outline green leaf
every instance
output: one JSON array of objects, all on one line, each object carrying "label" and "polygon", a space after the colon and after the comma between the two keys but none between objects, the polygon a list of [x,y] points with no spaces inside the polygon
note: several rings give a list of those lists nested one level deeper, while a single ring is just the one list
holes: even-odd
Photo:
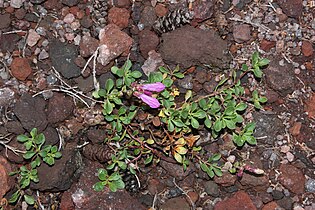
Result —
[{"label": "green leaf", "polygon": [[104,109],[107,114],[110,114],[113,110],[113,104],[109,102],[111,101],[107,100],[104,102]]},{"label": "green leaf", "polygon": [[136,81],[132,78],[126,77],[125,79],[125,83],[128,87],[129,86],[133,83],[132,82]]},{"label": "green leaf", "polygon": [[187,92],[185,94],[185,100],[186,102],[190,99],[192,95],[192,91],[191,90],[187,90]]},{"label": "green leaf", "polygon": [[261,68],[257,67],[253,69],[253,74],[254,72],[255,77],[260,78],[262,77],[263,73],[260,69]]},{"label": "green leaf", "polygon": [[33,142],[32,141],[28,141],[24,143],[26,150],[30,150],[33,146]]},{"label": "green leaf", "polygon": [[179,72],[175,73],[172,75],[175,76],[175,77],[180,79],[184,78],[184,74]]},{"label": "green leaf", "polygon": [[217,153],[213,155],[213,157],[212,155],[210,159],[213,161],[217,161],[220,160],[221,156],[221,154]]},{"label": "green leaf", "polygon": [[172,121],[175,125],[177,127],[183,127],[186,125],[181,121],[183,120],[178,119],[176,120],[172,120]]},{"label": "green leaf", "polygon": [[116,192],[117,191],[117,187],[115,182],[109,182],[108,184],[109,186],[109,190],[110,188],[111,192]]},{"label": "green leaf", "polygon": [[30,179],[28,178],[22,178],[20,182],[21,184],[21,188],[23,189],[29,186],[30,182]]},{"label": "green leaf", "polygon": [[206,117],[206,112],[202,110],[196,110],[198,111],[192,114],[192,115],[197,118],[202,119]]},{"label": "green leaf", "polygon": [[162,66],[160,66],[159,68],[159,72],[160,71],[163,73],[170,73],[168,69]]},{"label": "green leaf", "polygon": [[31,168],[34,169],[39,166],[40,166],[41,162],[40,158],[38,155],[35,160],[31,162]]},{"label": "green leaf", "polygon": [[254,101],[254,107],[257,109],[261,109],[264,108],[260,105],[259,101]]},{"label": "green leaf", "polygon": [[144,164],[146,165],[152,162],[153,158],[153,155],[150,155],[149,157],[145,159]]},{"label": "green leaf", "polygon": [[208,109],[207,108],[207,103],[205,99],[201,99],[198,103],[200,107],[204,110]]},{"label": "green leaf", "polygon": [[149,76],[149,78],[148,78],[150,83],[158,82],[162,82],[163,78],[163,74],[160,72],[151,72]]},{"label": "green leaf", "polygon": [[246,138],[246,142],[252,145],[256,145],[257,143],[256,138],[252,136],[247,136]]},{"label": "green leaf", "polygon": [[119,173],[118,172],[114,172],[114,173],[110,175],[108,180],[113,181],[121,179],[121,177]]},{"label": "green leaf", "polygon": [[235,124],[236,123],[231,120],[228,120],[224,119],[225,122],[227,127],[231,130],[234,130],[236,128]]},{"label": "green leaf", "polygon": [[257,123],[252,122],[250,123],[249,123],[245,126],[245,130],[248,131],[253,132],[255,128],[256,124]]},{"label": "green leaf", "polygon": [[117,66],[113,66],[112,68],[111,66],[111,72],[114,74],[116,74],[119,69]]},{"label": "green leaf", "polygon": [[123,79],[119,78],[116,80],[116,87],[121,88],[119,87],[123,86]]},{"label": "green leaf", "polygon": [[198,129],[199,128],[199,124],[198,120],[194,119],[196,118],[191,117],[190,121],[191,119],[191,124],[193,128]]},{"label": "green leaf", "polygon": [[114,86],[114,82],[113,79],[109,78],[110,79],[107,79],[105,86],[105,88],[108,94],[110,91],[110,89],[111,91]]},{"label": "green leaf", "polygon": [[138,79],[136,78],[140,78],[142,75],[143,74],[139,71],[132,71],[131,74],[132,77]]},{"label": "green leaf", "polygon": [[259,100],[260,103],[266,103],[268,99],[265,97],[260,97]]},{"label": "green leaf", "polygon": [[110,170],[114,168],[116,164],[115,162],[110,164],[105,168],[109,170]]},{"label": "green leaf", "polygon": [[23,143],[29,140],[29,137],[25,135],[19,135],[18,137],[17,135],[17,140],[22,143]]},{"label": "green leaf", "polygon": [[63,155],[62,154],[61,152],[56,152],[54,155],[54,157],[58,159],[59,158]]},{"label": "green leaf", "polygon": [[172,86],[173,82],[173,80],[169,78],[165,78],[163,81],[163,83],[167,88]]},{"label": "green leaf", "polygon": [[265,58],[261,59],[260,59],[258,63],[258,66],[261,67],[265,66],[269,64],[269,60]]},{"label": "green leaf", "polygon": [[22,156],[26,159],[31,159],[36,153],[32,151],[28,151]]},{"label": "green leaf", "polygon": [[247,105],[245,103],[241,102],[236,106],[236,110],[239,111],[244,111],[247,107]]},{"label": "green leaf", "polygon": [[211,178],[213,178],[215,175],[212,169],[208,168],[207,172],[206,170],[207,175]]},{"label": "green leaf", "polygon": [[24,195],[24,199],[26,203],[30,205],[34,205],[35,201],[33,197],[34,196],[32,196],[25,194]]},{"label": "green leaf", "polygon": [[210,119],[207,117],[204,122],[204,123],[207,128],[211,128],[212,123]]},{"label": "green leaf", "polygon": [[219,120],[216,120],[213,126],[214,130],[217,132],[219,132],[222,128],[222,124],[221,120],[217,119]]},{"label": "green leaf", "polygon": [[93,189],[98,192],[102,191],[104,188],[104,186],[102,182],[98,182],[93,185]]},{"label": "green leaf", "polygon": [[122,68],[123,69],[126,71],[127,71],[132,67],[132,63],[129,59],[127,60],[126,60]]},{"label": "green leaf", "polygon": [[44,149],[40,151],[39,154],[40,156],[44,158],[45,157],[46,157],[48,152],[46,152],[48,151]]},{"label": "green leaf", "polygon": [[125,170],[127,168],[127,164],[126,163],[122,161],[118,161],[118,165],[121,169]]},{"label": "green leaf", "polygon": [[115,184],[118,190],[119,189],[124,189],[125,187],[125,183],[120,179],[121,180],[117,180],[116,179]]},{"label": "green leaf", "polygon": [[35,137],[35,142],[37,145],[41,145],[45,142],[45,138],[44,134],[41,133]]},{"label": "green leaf", "polygon": [[185,147],[179,146],[180,147],[176,147],[176,152],[180,154],[181,155],[185,155],[187,152],[188,151]]},{"label": "green leaf", "polygon": [[259,53],[258,52],[254,52],[252,56],[252,66],[254,66],[258,63],[259,57]]},{"label": "green leaf", "polygon": [[56,153],[58,150],[57,146],[55,145],[51,147],[51,151],[52,153]]},{"label": "green leaf", "polygon": [[174,155],[175,160],[179,163],[182,163],[183,161],[183,160],[182,156],[178,153],[175,152]]},{"label": "green leaf", "polygon": [[221,177],[223,174],[221,170],[221,169],[214,167],[213,170],[216,176]]},{"label": "green leaf", "polygon": [[99,180],[104,181],[107,179],[108,175],[107,171],[105,169],[101,168],[102,169],[98,169],[98,176]]},{"label": "green leaf", "polygon": [[168,125],[167,126],[169,131],[172,132],[173,132],[175,128],[174,125],[170,119],[168,122]]},{"label": "green leaf", "polygon": [[47,157],[43,158],[43,161],[49,165],[51,166],[54,165],[55,162],[53,157],[49,157],[45,156]]},{"label": "green leaf", "polygon": [[35,138],[37,135],[37,128],[33,128],[30,133],[32,138]]},{"label": "green leaf", "polygon": [[18,191],[17,191],[13,194],[12,195],[10,199],[9,198],[9,203],[14,203],[18,200],[21,195],[21,193],[19,189]]},{"label": "green leaf", "polygon": [[208,170],[208,166],[204,163],[200,162],[200,166],[203,171],[206,172]]},{"label": "green leaf", "polygon": [[247,71],[249,69],[248,66],[249,65],[243,64],[242,65],[242,69],[243,71]]}]

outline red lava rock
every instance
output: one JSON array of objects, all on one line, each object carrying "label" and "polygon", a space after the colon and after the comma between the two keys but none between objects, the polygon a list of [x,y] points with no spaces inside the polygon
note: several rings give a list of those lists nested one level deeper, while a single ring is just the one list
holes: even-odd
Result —
[{"label": "red lava rock", "polygon": [[268,178],[265,176],[256,176],[246,173],[244,173],[242,179],[240,181],[241,185],[246,188],[251,188],[257,191],[265,191],[267,189],[269,182],[268,183]]},{"label": "red lava rock", "polygon": [[139,33],[139,46],[141,54],[144,58],[148,58],[148,52],[156,49],[159,43],[159,39],[157,35],[154,32],[147,29],[145,29]]},{"label": "red lava rock", "polygon": [[199,194],[198,193],[194,191],[191,191],[186,194],[189,196],[193,203],[196,203],[199,199]]},{"label": "red lava rock", "polygon": [[23,19],[24,18],[26,14],[26,10],[22,8],[21,9],[17,9],[14,14],[16,15],[14,16],[18,19]]},{"label": "red lava rock", "polygon": [[4,29],[10,26],[11,22],[10,14],[6,14],[8,13],[1,15],[0,13],[0,21],[1,19],[0,24],[0,29]]},{"label": "red lava rock", "polygon": [[188,68],[195,65],[203,64],[207,63],[212,65],[216,67],[225,68],[227,67],[227,63],[231,58],[224,53],[228,49],[226,40],[222,40],[215,31],[211,30],[206,31],[189,26],[184,26],[171,32],[162,34],[162,41],[160,45],[159,51],[161,54],[165,63],[178,65],[176,64],[181,63],[183,68]]},{"label": "red lava rock", "polygon": [[291,135],[296,136],[298,136],[300,133],[300,131],[302,124],[301,122],[295,122],[293,126],[293,128],[292,126],[289,130],[291,134]]},{"label": "red lava rock", "polygon": [[307,41],[303,41],[302,46],[302,52],[304,56],[309,57],[307,56],[312,56],[314,51],[313,47],[311,42]]},{"label": "red lava rock", "polygon": [[60,209],[61,210],[75,210],[75,206],[73,202],[71,197],[71,193],[67,191],[63,193],[61,198]]},{"label": "red lava rock", "polygon": [[264,39],[263,39],[260,44],[260,49],[264,50],[265,52],[269,52],[272,48],[276,46],[276,42],[275,41],[271,41]]},{"label": "red lava rock", "polygon": [[285,187],[292,192],[296,194],[300,194],[304,192],[305,186],[305,178],[302,171],[299,169],[292,165],[287,164],[283,164],[280,166],[280,170],[281,174],[279,178],[281,184]]},{"label": "red lava rock", "polygon": [[61,2],[66,5],[70,7],[73,6],[77,5],[79,2],[79,0],[62,0]]},{"label": "red lava rock", "polygon": [[247,41],[251,39],[251,29],[249,25],[245,24],[242,24],[234,26],[233,31],[233,36],[235,41],[239,43],[242,43]]},{"label": "red lava rock", "polygon": [[197,1],[193,8],[194,16],[194,20],[198,22],[201,22],[207,19],[211,18],[214,12],[214,8],[215,2],[214,0],[208,0],[206,1]]},{"label": "red lava rock", "polygon": [[165,5],[161,4],[157,4],[155,7],[155,12],[158,17],[162,17],[166,15],[168,12],[167,6],[166,8]]},{"label": "red lava rock", "polygon": [[62,8],[63,6],[61,2],[62,1],[56,0],[49,0],[45,1],[44,5],[46,9],[50,10],[54,9],[58,10]]},{"label": "red lava rock", "polygon": [[5,7],[5,11],[8,13],[12,14],[14,12],[14,8],[10,6],[6,8]]},{"label": "red lava rock", "polygon": [[236,176],[229,173],[223,173],[223,176],[219,177],[216,176],[214,179],[215,183],[216,183],[222,186],[226,187],[234,185],[235,182],[237,178]]},{"label": "red lava rock", "polygon": [[196,169],[192,167],[194,166],[190,166],[184,171],[182,166],[177,164],[168,162],[163,160],[161,160],[160,163],[161,167],[169,173],[172,177],[176,177],[177,180],[182,180],[195,170]]},{"label": "red lava rock", "polygon": [[81,40],[80,43],[80,55],[83,57],[88,57],[92,55],[96,50],[99,45],[99,41],[96,39],[90,36],[86,35],[84,35]]},{"label": "red lava rock", "polygon": [[53,97],[49,100],[48,108],[47,112],[48,120],[50,123],[55,123],[60,122],[64,120],[72,113],[74,106],[72,98],[63,94],[59,93],[54,93]]},{"label": "red lava rock", "polygon": [[103,30],[102,28],[99,35],[100,43],[100,48],[98,60],[103,66],[106,66],[112,60],[120,55],[127,55],[132,44],[133,40],[133,39],[124,32],[121,31],[119,27],[114,24],[108,24]]},{"label": "red lava rock", "polygon": [[21,80],[25,80],[32,72],[32,70],[29,63],[28,59],[24,58],[14,58],[11,65],[11,73],[16,79]]},{"label": "red lava rock", "polygon": [[181,197],[175,197],[177,198],[172,198],[166,201],[161,207],[161,209],[166,210],[190,210],[190,206],[188,202],[187,202],[185,198]]},{"label": "red lava rock", "polygon": [[154,195],[163,191],[164,187],[164,185],[157,179],[153,178],[149,180],[148,183],[148,190],[151,195]]},{"label": "red lava rock", "polygon": [[262,209],[263,210],[274,210],[280,208],[278,204],[274,201],[271,202],[266,204]]},{"label": "red lava rock", "polygon": [[239,209],[248,210],[256,210],[256,208],[249,196],[246,192],[242,191],[238,191],[231,197],[227,199],[217,203],[214,208],[214,210],[241,210]]},{"label": "red lava rock", "polygon": [[109,23],[114,24],[118,26],[122,29],[128,27],[129,20],[130,16],[130,11],[125,8],[112,7],[109,11],[108,14],[108,19]]},{"label": "red lava rock", "polygon": [[302,14],[303,7],[302,0],[277,0],[277,1],[279,5],[283,11],[287,16],[295,18],[299,18]]},{"label": "red lava rock", "polygon": [[312,94],[312,95],[309,99],[305,104],[305,107],[304,108],[307,113],[308,113],[308,117],[314,119],[315,119],[315,94]]},{"label": "red lava rock", "polygon": [[10,164],[7,160],[7,159],[2,156],[0,156],[0,191],[0,198],[3,198],[6,193],[11,189],[13,183],[10,178],[9,173],[13,171]]}]

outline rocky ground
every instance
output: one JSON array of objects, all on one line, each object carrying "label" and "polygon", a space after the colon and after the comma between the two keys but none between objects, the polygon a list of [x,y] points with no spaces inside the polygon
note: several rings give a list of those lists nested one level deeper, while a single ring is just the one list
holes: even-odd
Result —
[{"label": "rocky ground", "polygon": [[[94,1],[84,0],[0,0],[0,105],[1,109],[0,146],[0,194],[2,209],[34,209],[18,202],[15,206],[5,205],[16,187],[16,178],[8,174],[24,163],[24,159],[12,151],[23,150],[23,145],[17,142],[16,136],[28,132],[35,127],[46,136],[47,143],[62,148],[62,158],[52,167],[42,164],[38,169],[40,183],[30,185],[30,191],[37,199],[39,209],[161,209],[166,210],[185,209],[261,209],[265,210],[280,209],[310,210],[315,208],[315,52],[315,2],[311,0],[277,0],[273,1],[229,0],[216,1],[212,0],[133,0]],[[252,91],[253,86],[269,99],[263,110],[250,113],[248,117],[257,123],[255,134],[258,142],[257,146],[247,146],[236,150],[230,139],[218,139],[207,146],[209,151],[218,152],[226,158],[236,157],[251,163],[266,172],[261,176],[245,173],[241,179],[228,173],[210,180],[199,168],[191,166],[184,173],[182,166],[164,161],[146,168],[139,175],[141,188],[132,193],[124,190],[112,194],[107,187],[103,192],[95,192],[91,187],[98,181],[95,171],[103,166],[92,154],[98,143],[103,141],[106,135],[102,126],[103,118],[99,107],[93,105],[91,93],[95,88],[95,77],[103,88],[106,79],[111,77],[110,66],[120,65],[129,57],[135,69],[140,69],[146,73],[153,71],[160,65],[167,65],[173,68],[177,63],[186,75],[177,85],[181,93],[191,89],[201,95],[211,93],[217,83],[217,76],[232,69],[239,69],[243,63],[248,63],[255,50],[271,62],[264,70],[264,77],[259,83],[251,78],[247,78],[248,87],[245,91]],[[154,28],[156,19],[178,9],[185,11],[178,16],[187,18],[189,22],[174,30],[168,27]]]}]

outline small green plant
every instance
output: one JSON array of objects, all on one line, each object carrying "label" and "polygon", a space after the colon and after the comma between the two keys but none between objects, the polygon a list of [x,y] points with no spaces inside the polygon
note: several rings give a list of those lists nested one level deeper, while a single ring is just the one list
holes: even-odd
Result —
[{"label": "small green plant", "polygon": [[12,175],[18,174],[18,190],[10,197],[9,203],[16,203],[21,196],[29,205],[35,205],[35,199],[30,195],[26,194],[25,190],[29,187],[30,183],[33,182],[38,183],[39,181],[37,170],[36,168],[40,166],[42,161],[50,166],[54,165],[56,159],[61,158],[62,154],[58,150],[56,146],[47,145],[43,146],[45,142],[45,137],[42,133],[38,134],[37,129],[33,128],[30,133],[30,137],[26,135],[19,135],[17,138],[18,142],[23,143],[25,147],[26,151],[23,156],[24,160],[25,159],[32,162],[27,166],[21,166],[18,170],[9,174]]},{"label": "small green plant", "polygon": [[[189,90],[185,93],[183,100],[176,100],[180,94],[173,82],[184,77],[178,66],[173,70],[160,66],[159,71],[151,73],[146,81],[140,84],[136,80],[143,76],[139,71],[131,71],[132,63],[128,60],[121,68],[113,66],[111,70],[117,79],[108,79],[104,88],[93,92],[94,98],[103,99],[104,117],[107,124],[106,129],[108,136],[104,142],[114,148],[114,153],[106,168],[99,171],[99,181],[93,188],[101,191],[106,185],[115,190],[123,186],[121,179],[118,175],[123,171],[128,170],[133,174],[142,166],[156,163],[161,159],[183,165],[184,170],[189,164],[198,162],[201,168],[211,178],[222,175],[220,163],[221,154],[215,154],[210,157],[207,151],[201,146],[196,146],[199,136],[194,134],[200,129],[207,129],[211,134],[212,140],[224,134],[231,134],[236,147],[242,147],[246,144],[255,145],[257,142],[253,135],[255,123],[246,121],[242,116],[249,110],[262,109],[261,104],[266,102],[266,98],[260,96],[256,90],[252,92],[252,97],[245,95],[244,88],[241,83],[241,78],[248,74],[252,74],[259,80],[262,76],[262,68],[270,62],[266,59],[260,58],[258,53],[254,53],[249,66],[243,65],[240,71],[235,70],[228,74],[219,75],[221,79],[211,94],[203,96],[197,96],[193,91]],[[118,184],[109,184],[119,180]],[[151,109],[160,108],[158,112]],[[137,98],[141,100],[133,100]]]},{"label": "small green plant", "polygon": [[117,172],[115,172],[110,175],[108,174],[107,170],[103,169],[99,169],[98,172],[98,177],[100,181],[95,184],[94,183],[93,189],[96,191],[102,191],[106,185],[107,187],[108,185],[109,189],[113,192],[115,192],[119,189],[124,189],[125,185],[120,174]]},{"label": "small green plant", "polygon": [[221,168],[218,164],[217,162],[220,160],[221,156],[220,154],[214,154],[206,161],[200,161],[200,168],[205,172],[206,172],[209,177],[212,178],[216,175],[217,176],[222,176],[223,174]]}]

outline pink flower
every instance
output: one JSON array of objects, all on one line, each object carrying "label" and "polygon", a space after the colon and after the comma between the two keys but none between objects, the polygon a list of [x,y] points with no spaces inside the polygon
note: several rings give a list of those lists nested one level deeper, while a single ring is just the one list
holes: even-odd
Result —
[{"label": "pink flower", "polygon": [[134,87],[136,91],[133,94],[147,104],[152,108],[158,108],[160,105],[159,101],[156,98],[152,97],[152,92],[160,92],[164,90],[165,89],[165,85],[164,84],[160,82],[155,82],[157,83],[145,84],[138,84],[134,83],[133,82],[132,87]]},{"label": "pink flower", "polygon": [[158,92],[160,92],[164,90],[165,89],[165,85],[163,83],[159,82],[154,82],[156,83],[146,84],[140,85],[140,88],[147,91]]},{"label": "pink flower", "polygon": [[138,97],[144,102],[150,106],[152,108],[158,108],[160,105],[159,101],[155,98],[152,97],[145,94],[140,94]]}]

